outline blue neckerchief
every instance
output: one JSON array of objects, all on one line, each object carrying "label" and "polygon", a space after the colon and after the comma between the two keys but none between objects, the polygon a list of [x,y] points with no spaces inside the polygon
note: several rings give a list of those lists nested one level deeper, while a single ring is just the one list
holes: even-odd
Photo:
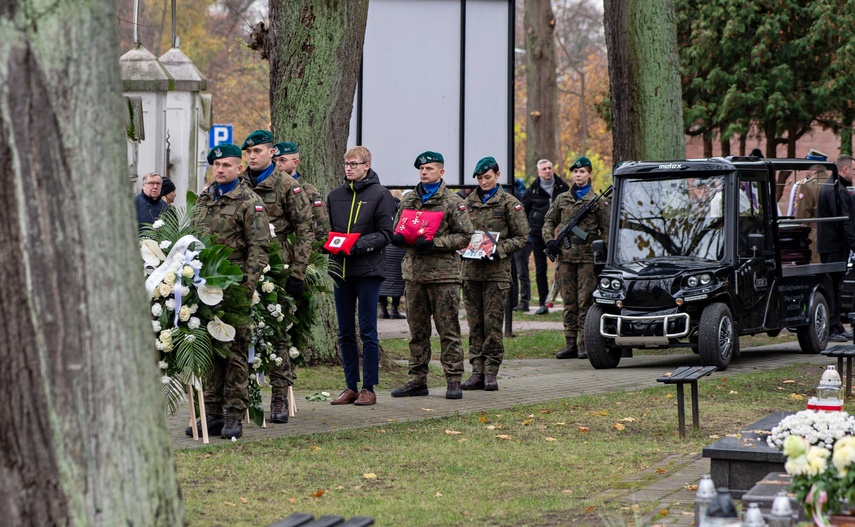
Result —
[{"label": "blue neckerchief", "polygon": [[483,193],[481,197],[482,203],[486,203],[493,195],[495,195],[498,190],[499,186],[497,185],[492,189]]},{"label": "blue neckerchief", "polygon": [[422,184],[422,187],[425,193],[421,197],[421,201],[424,203],[437,192],[441,184],[441,181],[433,184]]},{"label": "blue neckerchief", "polygon": [[256,176],[256,180],[255,185],[259,184],[269,177],[275,169],[275,164],[271,164],[269,167]]},{"label": "blue neckerchief", "polygon": [[237,185],[239,180],[236,179],[230,183],[222,184],[217,184],[217,190],[215,194],[215,200],[227,193],[233,190]]},{"label": "blue neckerchief", "polygon": [[589,184],[582,187],[576,187],[576,194],[579,199],[583,197],[590,191],[591,187],[590,182]]},{"label": "blue neckerchief", "polygon": [[293,177],[295,180],[299,178],[300,176],[299,172],[294,171],[296,172],[293,175]]}]

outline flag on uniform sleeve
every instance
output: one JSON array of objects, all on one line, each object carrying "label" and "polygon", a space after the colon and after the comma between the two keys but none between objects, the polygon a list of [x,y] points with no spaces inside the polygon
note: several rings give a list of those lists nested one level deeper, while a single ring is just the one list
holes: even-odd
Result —
[{"label": "flag on uniform sleeve", "polygon": [[352,248],[360,235],[359,233],[351,233],[329,232],[328,239],[324,246],[327,251],[332,254],[342,254],[349,255]]}]

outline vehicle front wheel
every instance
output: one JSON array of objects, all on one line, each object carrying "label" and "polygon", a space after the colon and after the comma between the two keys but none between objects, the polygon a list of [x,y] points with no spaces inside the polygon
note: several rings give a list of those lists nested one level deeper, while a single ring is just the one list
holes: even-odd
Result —
[{"label": "vehicle front wheel", "polygon": [[797,327],[797,335],[799,344],[803,353],[818,354],[826,348],[829,336],[829,313],[827,301],[822,293],[818,291],[814,293],[809,310],[809,324]]},{"label": "vehicle front wheel", "polygon": [[589,309],[586,317],[584,330],[586,347],[589,361],[595,369],[609,369],[617,367],[620,361],[622,354],[622,348],[618,347],[611,347],[606,343],[606,339],[600,334],[600,319],[605,312],[600,305],[594,304]]},{"label": "vehicle front wheel", "polygon": [[720,371],[726,370],[738,346],[738,336],[732,315],[728,307],[722,303],[713,303],[706,307],[702,313],[698,330],[698,351],[702,364],[706,366],[715,366]]}]

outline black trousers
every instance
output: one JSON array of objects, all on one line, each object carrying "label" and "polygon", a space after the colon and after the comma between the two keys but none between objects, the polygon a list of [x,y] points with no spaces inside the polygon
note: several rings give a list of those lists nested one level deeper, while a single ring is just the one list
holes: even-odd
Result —
[{"label": "black trousers", "polygon": [[539,302],[541,306],[545,305],[549,292],[549,285],[547,277],[547,257],[545,253],[545,243],[542,236],[531,234],[531,242],[535,265],[535,275],[538,292]]},{"label": "black trousers", "polygon": [[[837,273],[829,273],[832,283],[832,296],[830,309],[829,328],[831,333],[843,333],[845,329],[842,323],[841,316],[841,305],[842,301],[841,290],[841,286],[845,273],[841,272]],[[843,262],[847,261],[849,254],[849,250],[826,253],[820,253],[821,263]]]}]

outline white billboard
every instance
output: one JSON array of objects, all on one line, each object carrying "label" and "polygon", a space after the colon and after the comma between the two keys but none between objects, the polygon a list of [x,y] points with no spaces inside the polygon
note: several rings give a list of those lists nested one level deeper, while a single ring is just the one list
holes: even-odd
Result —
[{"label": "white billboard", "polygon": [[413,161],[422,151],[431,150],[441,152],[445,159],[445,182],[453,186],[475,184],[471,176],[478,159],[490,155],[496,158],[506,182],[513,182],[513,0],[370,0],[361,74],[355,99],[348,145],[360,144],[372,150],[373,165],[384,185],[392,187],[411,187],[419,182]]}]

